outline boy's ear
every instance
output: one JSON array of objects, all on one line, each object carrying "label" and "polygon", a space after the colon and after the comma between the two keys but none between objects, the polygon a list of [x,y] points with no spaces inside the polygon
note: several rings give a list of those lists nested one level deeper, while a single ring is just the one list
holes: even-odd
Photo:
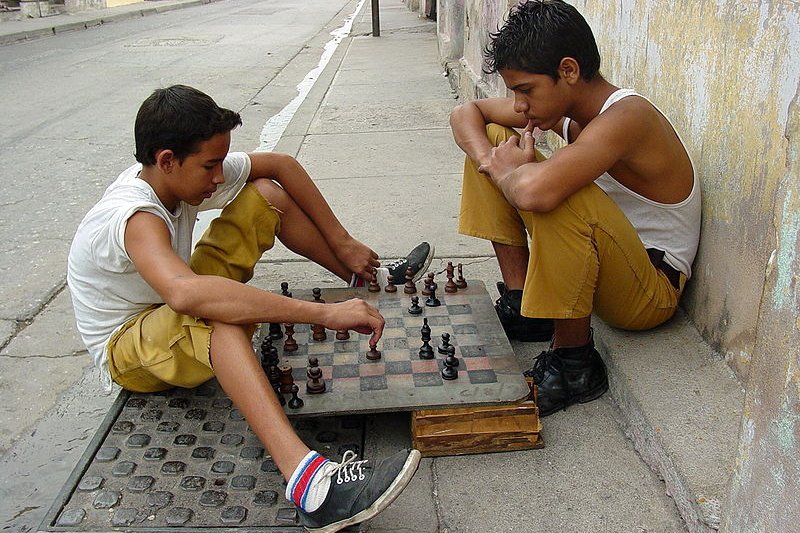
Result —
[{"label": "boy's ear", "polygon": [[177,162],[175,155],[173,151],[168,149],[164,149],[162,150],[158,150],[155,155],[156,165],[162,173],[170,173],[173,167]]},{"label": "boy's ear", "polygon": [[563,57],[559,64],[558,71],[559,77],[570,84],[577,82],[580,78],[580,65],[573,57]]}]

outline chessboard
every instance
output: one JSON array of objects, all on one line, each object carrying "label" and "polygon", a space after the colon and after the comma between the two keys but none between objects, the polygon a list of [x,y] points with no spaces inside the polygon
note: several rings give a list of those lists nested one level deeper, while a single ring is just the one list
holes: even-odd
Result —
[{"label": "chessboard", "polygon": [[[507,404],[524,400],[530,392],[513,351],[496,314],[492,300],[482,281],[465,279],[467,286],[452,293],[441,290],[433,295],[441,304],[433,307],[426,305],[426,296],[421,294],[422,283],[415,284],[416,294],[405,294],[403,284],[397,285],[397,292],[371,291],[367,288],[332,288],[308,290],[292,290],[292,297],[312,301],[336,302],[354,298],[361,298],[378,308],[386,321],[384,332],[378,344],[379,358],[370,355],[369,336],[351,332],[348,340],[337,340],[335,331],[326,331],[326,340],[314,340],[311,326],[304,324],[290,325],[291,338],[296,344],[296,351],[285,351],[284,346],[288,337],[285,323],[279,329],[273,323],[271,336],[267,324],[262,324],[254,338],[254,346],[269,376],[266,360],[270,350],[284,370],[284,377],[299,390],[293,403],[287,387],[281,395],[286,399],[285,410],[289,416],[350,414]],[[324,380],[325,392],[312,394],[307,391],[309,358],[316,358],[321,379],[316,380],[317,385]],[[430,344],[434,355],[432,359],[423,359],[418,355],[423,344],[421,330],[426,322],[430,330]],[[453,358],[445,365],[446,356],[438,349],[445,343],[458,365],[451,369]],[[419,298],[416,306],[412,301],[412,297]],[[417,314],[408,312],[413,305]]]}]

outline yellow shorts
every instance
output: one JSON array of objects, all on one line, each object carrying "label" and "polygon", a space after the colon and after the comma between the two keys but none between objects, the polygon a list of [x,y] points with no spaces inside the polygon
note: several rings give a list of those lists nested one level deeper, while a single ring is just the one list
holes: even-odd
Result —
[{"label": "yellow shorts", "polygon": [[[680,290],[675,288],[664,273],[653,266],[635,229],[615,203],[596,184],[591,184],[572,195],[550,213],[537,213],[519,211],[510,204],[489,177],[479,172],[476,164],[467,157],[465,164],[459,226],[460,233],[511,246],[528,246],[530,253],[521,309],[522,315],[530,317],[562,319],[583,318],[594,312],[612,326],[635,330],[648,329],[664,322],[674,314],[686,276],[680,275]],[[487,127],[488,138],[496,146],[517,133],[511,129],[490,123]],[[545,159],[537,153],[537,160]]]},{"label": "yellow shorts", "polygon": [[[155,392],[177,386],[191,388],[208,380],[214,375],[210,359],[210,341],[213,330],[203,319],[179,314],[164,304],[150,307],[130,320],[112,336],[108,343],[109,369],[113,380],[127,390],[138,392]],[[210,225],[196,246],[190,261],[191,269],[198,274],[222,276],[245,283],[251,279],[255,265],[263,253],[274,245],[275,235],[280,231],[280,218],[278,212],[258,191],[252,184],[248,184]],[[251,333],[256,330],[254,325],[250,327]]]}]

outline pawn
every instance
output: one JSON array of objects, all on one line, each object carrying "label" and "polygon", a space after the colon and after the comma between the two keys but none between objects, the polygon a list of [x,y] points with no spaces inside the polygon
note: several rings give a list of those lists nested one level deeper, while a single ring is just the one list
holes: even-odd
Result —
[{"label": "pawn", "polygon": [[458,364],[458,360],[453,355],[449,355],[443,360],[444,366],[441,372],[442,378],[446,380],[454,380],[458,378],[458,372],[457,368]]},{"label": "pawn", "polygon": [[321,289],[319,288],[313,288],[312,290],[312,294],[314,298],[314,302],[319,303],[326,303],[324,302],[326,301],[321,298]]},{"label": "pawn", "polygon": [[298,350],[298,344],[294,337],[294,324],[288,323],[285,326],[286,339],[283,347],[284,353],[289,353],[294,352]]},{"label": "pawn", "polygon": [[424,287],[421,293],[424,296],[430,296],[431,292],[430,288],[434,278],[434,272],[429,272],[426,277],[424,281]]},{"label": "pawn", "polygon": [[278,400],[281,406],[285,406],[286,402],[284,395],[280,392],[279,383],[274,383],[272,386]]},{"label": "pawn", "polygon": [[453,293],[457,292],[458,288],[453,280],[454,276],[454,267],[452,262],[448,262],[446,269],[446,273],[447,281],[445,285],[445,292],[449,293]]},{"label": "pawn", "polygon": [[277,340],[283,338],[283,333],[281,329],[280,323],[269,323],[269,338],[273,340]]},{"label": "pawn", "polygon": [[463,270],[462,263],[458,263],[457,269],[458,273],[458,277],[455,282],[456,286],[460,289],[464,289],[468,286],[466,281],[463,275]]},{"label": "pawn", "polygon": [[288,291],[288,283],[286,282],[281,282],[281,295],[285,297],[291,298],[292,297],[292,293]]},{"label": "pawn", "polygon": [[411,305],[408,309],[408,313],[411,315],[418,315],[422,314],[423,310],[419,303],[419,297],[413,296],[411,299]]},{"label": "pawn", "polygon": [[294,384],[294,379],[292,373],[292,367],[285,363],[278,367],[280,375],[279,380],[280,393],[287,393],[291,392],[292,385]]},{"label": "pawn", "polygon": [[454,348],[450,343],[450,334],[445,332],[441,335],[442,341],[440,345],[439,345],[437,349],[440,354],[445,355],[450,354],[452,349],[454,354]]},{"label": "pawn", "polygon": [[410,266],[406,269],[405,276],[406,282],[404,288],[404,294],[413,294],[417,292],[416,286],[413,280],[413,272]]},{"label": "pawn", "polygon": [[298,397],[299,388],[297,384],[293,384],[290,391],[292,395],[288,402],[288,407],[292,409],[298,409],[304,406],[304,401]]},{"label": "pawn", "polygon": [[311,357],[309,360],[309,365],[307,368],[307,375],[308,379],[306,385],[307,394],[319,394],[325,392],[326,388],[326,384],[322,377],[322,370],[318,367],[319,363],[317,357]]},{"label": "pawn", "polygon": [[317,324],[311,325],[312,333],[312,339],[319,342],[327,340],[327,335],[326,330],[324,326]]},{"label": "pawn", "polygon": [[425,305],[429,307],[437,307],[441,305],[440,300],[436,296],[436,291],[438,286],[434,281],[430,285],[430,295],[425,302]]},{"label": "pawn", "polygon": [[335,339],[338,340],[348,340],[350,337],[349,331],[346,329],[342,329],[344,330],[337,330],[335,335]]},{"label": "pawn", "polygon": [[371,292],[380,292],[381,290],[380,286],[379,285],[375,276],[373,276],[373,278],[369,281],[368,286],[368,291]]},{"label": "pawn", "polygon": [[370,344],[370,348],[365,355],[367,359],[373,361],[381,359],[381,352],[377,348],[377,344]]},{"label": "pawn", "polygon": [[394,276],[390,274],[387,277],[387,285],[384,290],[388,293],[395,293],[397,292],[397,288],[394,282]]}]

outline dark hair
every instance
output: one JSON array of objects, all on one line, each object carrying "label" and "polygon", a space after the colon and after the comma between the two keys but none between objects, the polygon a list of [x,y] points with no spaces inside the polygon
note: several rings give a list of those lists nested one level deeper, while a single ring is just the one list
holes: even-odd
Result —
[{"label": "dark hair", "polygon": [[198,151],[199,144],[220,133],[228,132],[242,124],[240,115],[232,110],[219,107],[211,97],[196,89],[183,85],[174,85],[169,87],[155,90],[140,106],[134,125],[136,150],[135,159],[144,165],[152,165],[156,163],[155,156],[157,151],[164,149],[172,150],[179,162]]},{"label": "dark hair", "polygon": [[572,57],[578,62],[582,78],[590,80],[599,72],[600,58],[596,42],[590,27],[582,15],[571,5],[561,0],[530,0],[518,5],[510,11],[507,21],[497,32],[490,34],[490,42],[485,51],[485,60],[484,73],[489,74],[505,69],[512,69],[537,74],[547,74],[557,81],[559,64],[564,57]]}]

